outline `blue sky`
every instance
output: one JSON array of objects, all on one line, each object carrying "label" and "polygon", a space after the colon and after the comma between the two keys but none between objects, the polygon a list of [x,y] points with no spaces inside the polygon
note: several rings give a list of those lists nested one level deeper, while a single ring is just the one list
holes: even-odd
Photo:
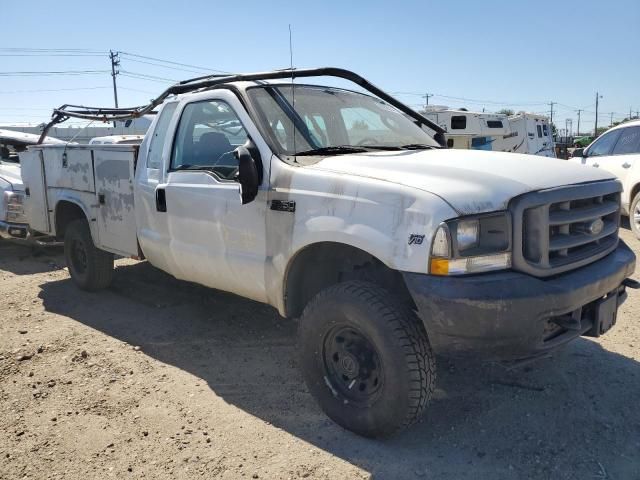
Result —
[{"label": "blue sky", "polygon": [[[629,109],[640,110],[640,4],[639,0],[585,1],[378,1],[264,2],[168,1],[52,2],[3,0],[0,81],[0,123],[46,121],[52,107],[65,103],[105,106],[113,105],[109,60],[104,52],[110,49],[223,71],[257,71],[289,66],[288,24],[293,26],[294,64],[299,67],[335,65],[352,69],[388,91],[414,106],[424,103],[421,93],[435,94],[429,103],[491,111],[505,107],[547,114],[550,100],[556,102],[554,121],[562,129],[568,117],[577,123],[575,108],[583,108],[581,130],[593,128],[596,90],[601,93],[599,125],[609,125],[611,111],[616,120],[628,115]],[[138,77],[142,75],[181,80],[199,73],[149,65],[144,58],[123,55],[118,79],[120,106],[140,105],[160,92],[170,81]],[[11,51],[7,48],[58,49],[87,49],[92,56],[43,56]],[[6,72],[89,70],[98,72],[79,75],[17,76]]]}]

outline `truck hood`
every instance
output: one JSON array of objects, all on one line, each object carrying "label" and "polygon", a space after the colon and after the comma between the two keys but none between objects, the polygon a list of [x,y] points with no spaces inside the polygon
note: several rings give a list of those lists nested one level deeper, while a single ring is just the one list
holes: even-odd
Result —
[{"label": "truck hood", "polygon": [[392,151],[333,156],[325,158],[314,164],[310,168],[383,180],[426,191],[439,196],[461,215],[472,214],[506,209],[509,202],[512,198],[527,192],[573,184],[616,178],[604,171],[578,165],[559,159],[523,154],[452,149],[447,150]]},{"label": "truck hood", "polygon": [[19,164],[4,162],[0,161],[0,179],[4,180],[12,185],[13,190],[24,190],[23,183],[21,177],[21,170]]}]

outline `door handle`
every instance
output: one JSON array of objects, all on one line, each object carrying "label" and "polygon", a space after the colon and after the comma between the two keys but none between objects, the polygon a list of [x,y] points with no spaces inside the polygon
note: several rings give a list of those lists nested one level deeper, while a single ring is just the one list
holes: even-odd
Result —
[{"label": "door handle", "polygon": [[156,208],[158,212],[165,212],[167,211],[166,200],[166,193],[164,188],[162,187],[158,187],[155,191]]},{"label": "door handle", "polygon": [[597,168],[599,167],[599,164],[597,163],[595,163],[591,165],[594,167]]},{"label": "door handle", "polygon": [[626,162],[622,164],[622,167],[626,169],[630,168],[631,166],[631,164],[627,162]]}]

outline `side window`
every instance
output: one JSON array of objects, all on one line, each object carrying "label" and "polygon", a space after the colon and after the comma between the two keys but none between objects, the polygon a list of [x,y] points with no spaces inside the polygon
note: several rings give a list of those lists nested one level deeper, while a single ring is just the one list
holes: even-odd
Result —
[{"label": "side window", "polygon": [[488,128],[503,128],[503,124],[502,121],[494,120],[488,120],[487,123]]},{"label": "side window", "polygon": [[587,154],[589,157],[594,156],[604,156],[609,155],[618,138],[620,135],[621,130],[619,129],[604,134],[595,141],[589,148]]},{"label": "side window", "polygon": [[327,129],[324,118],[320,115],[317,114],[311,115],[307,113],[303,113],[303,118],[308,129],[309,133],[313,138],[317,144],[323,147],[329,145]]},{"label": "side window", "polygon": [[171,160],[171,170],[188,169],[196,170],[203,169],[215,171],[222,178],[231,179],[237,170],[237,160],[233,152],[239,146],[245,143],[248,135],[238,117],[229,104],[223,101],[214,100],[190,103],[185,106],[180,119],[177,133],[174,143]]},{"label": "side window", "polygon": [[621,155],[635,153],[640,153],[640,127],[628,127],[623,129],[613,150],[613,155]]},{"label": "side window", "polygon": [[542,126],[543,130],[543,134],[546,138],[549,135],[548,130],[548,126],[547,124],[543,124]]},{"label": "side window", "polygon": [[461,116],[452,116],[451,119],[451,129],[466,129],[467,123],[467,117],[463,115]]},{"label": "side window", "polygon": [[543,134],[542,136],[542,127],[541,125],[537,125],[537,134],[538,138],[542,138]]},{"label": "side window", "polygon": [[169,124],[177,106],[177,102],[173,102],[164,106],[161,112],[149,144],[149,148],[147,156],[147,168],[154,169],[160,169],[162,166],[162,150],[164,145]]}]

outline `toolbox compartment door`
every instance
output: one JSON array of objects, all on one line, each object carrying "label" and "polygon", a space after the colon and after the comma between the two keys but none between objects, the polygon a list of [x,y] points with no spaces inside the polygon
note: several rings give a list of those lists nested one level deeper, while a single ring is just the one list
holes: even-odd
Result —
[{"label": "toolbox compartment door", "polygon": [[21,174],[26,193],[25,208],[25,213],[31,230],[38,232],[47,234],[51,233],[50,221],[46,190],[46,183],[44,169],[43,153],[41,149],[31,149],[20,153]]},{"label": "toolbox compartment door", "polygon": [[99,247],[123,256],[134,256],[138,254],[137,231],[135,218],[133,180],[134,176],[134,168],[137,150],[133,148],[123,148],[117,149],[113,148],[97,148],[93,151],[95,175],[95,187],[98,210],[96,219],[98,229]]}]

